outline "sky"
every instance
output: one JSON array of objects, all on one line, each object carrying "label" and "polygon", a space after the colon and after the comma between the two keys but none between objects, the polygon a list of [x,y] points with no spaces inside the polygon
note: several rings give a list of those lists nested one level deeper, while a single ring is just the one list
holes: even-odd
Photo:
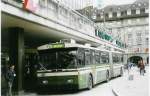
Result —
[{"label": "sky", "polygon": [[95,4],[93,5],[97,6],[101,4],[101,7],[99,8],[102,8],[108,5],[115,5],[113,4],[117,5],[126,4],[130,4],[134,2],[135,1],[137,0],[96,0]]}]

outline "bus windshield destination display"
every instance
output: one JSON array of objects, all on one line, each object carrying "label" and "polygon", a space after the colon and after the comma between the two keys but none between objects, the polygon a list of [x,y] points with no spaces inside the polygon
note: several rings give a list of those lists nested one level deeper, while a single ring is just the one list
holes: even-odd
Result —
[{"label": "bus windshield destination display", "polygon": [[49,48],[65,48],[65,45],[61,43],[57,44],[53,44],[46,46]]}]

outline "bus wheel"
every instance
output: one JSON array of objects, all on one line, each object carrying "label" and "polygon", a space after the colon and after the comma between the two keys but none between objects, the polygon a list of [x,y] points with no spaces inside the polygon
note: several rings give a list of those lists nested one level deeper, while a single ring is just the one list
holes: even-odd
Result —
[{"label": "bus wheel", "polygon": [[123,76],[123,68],[121,66],[120,72],[120,76]]},{"label": "bus wheel", "polygon": [[110,80],[109,75],[109,71],[107,71],[106,78],[106,82],[109,82],[109,78]]},{"label": "bus wheel", "polygon": [[91,75],[89,75],[88,82],[88,90],[92,89],[93,85],[93,80]]}]

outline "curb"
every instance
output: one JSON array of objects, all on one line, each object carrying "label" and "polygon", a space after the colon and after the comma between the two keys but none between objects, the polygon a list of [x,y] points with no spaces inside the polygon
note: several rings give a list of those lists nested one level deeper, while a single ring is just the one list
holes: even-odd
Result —
[{"label": "curb", "polygon": [[120,96],[113,88],[112,91],[115,96]]}]

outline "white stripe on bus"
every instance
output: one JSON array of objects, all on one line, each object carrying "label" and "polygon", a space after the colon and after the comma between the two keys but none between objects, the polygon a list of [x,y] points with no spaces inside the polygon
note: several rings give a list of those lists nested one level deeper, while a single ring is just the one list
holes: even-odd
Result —
[{"label": "white stripe on bus", "polygon": [[[79,70],[80,75],[81,74],[92,73],[93,72],[92,68],[87,69],[87,67],[85,70],[81,69],[83,70]],[[103,71],[111,69],[108,67],[110,66],[106,66],[102,67],[96,68],[96,72],[99,71]]]},{"label": "white stripe on bus", "polygon": [[97,68],[96,71],[102,71],[109,70],[111,68],[107,67],[105,68]]},{"label": "white stripe on bus", "polygon": [[121,66],[114,66],[113,68],[117,69],[115,68],[121,68]]},{"label": "white stripe on bus", "polygon": [[67,76],[74,75],[78,75],[78,72],[55,72],[51,73],[38,73],[37,75],[38,77],[42,77],[55,76]]},{"label": "white stripe on bus", "polygon": [[80,74],[92,73],[92,70],[91,69],[87,70],[79,71],[79,75]]},{"label": "white stripe on bus", "polygon": [[[79,68],[78,71],[72,72],[60,72],[46,73],[38,73],[37,76],[40,77],[54,76],[63,76],[76,75],[82,74],[91,73],[93,72],[92,67],[88,67],[84,68]],[[109,68],[109,66],[106,66],[102,67],[96,68],[96,71],[102,71],[110,69]]]}]

